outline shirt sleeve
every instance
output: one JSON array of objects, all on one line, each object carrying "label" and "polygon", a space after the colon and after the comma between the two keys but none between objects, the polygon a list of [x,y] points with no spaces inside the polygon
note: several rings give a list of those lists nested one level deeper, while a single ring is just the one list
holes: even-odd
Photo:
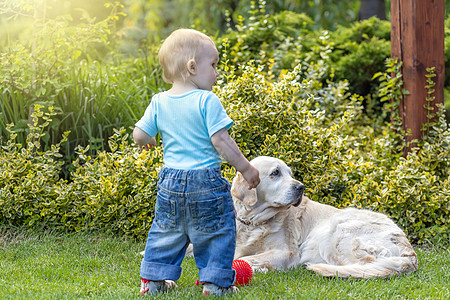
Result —
[{"label": "shirt sleeve", "polygon": [[143,116],[135,125],[135,126],[139,128],[148,134],[153,137],[155,137],[158,132],[157,119],[157,96],[155,95],[146,110]]},{"label": "shirt sleeve", "polygon": [[233,121],[227,114],[220,100],[213,92],[209,92],[206,96],[204,107],[204,118],[208,131],[209,138],[215,133],[223,128],[229,129],[233,125]]}]

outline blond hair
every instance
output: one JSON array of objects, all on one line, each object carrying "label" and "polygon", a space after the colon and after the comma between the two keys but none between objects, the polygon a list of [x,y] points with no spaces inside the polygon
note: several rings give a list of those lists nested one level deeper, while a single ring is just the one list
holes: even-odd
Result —
[{"label": "blond hair", "polygon": [[177,79],[181,78],[186,79],[188,75],[187,64],[191,59],[197,62],[197,53],[204,43],[206,41],[214,43],[210,37],[194,29],[177,29],[168,36],[163,43],[159,51],[158,58],[163,70],[163,78],[165,82],[172,83]]}]

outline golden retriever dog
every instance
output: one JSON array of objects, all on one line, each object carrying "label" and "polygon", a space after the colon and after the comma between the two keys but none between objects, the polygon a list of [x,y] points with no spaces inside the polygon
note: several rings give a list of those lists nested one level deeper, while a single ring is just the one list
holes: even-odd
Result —
[{"label": "golden retriever dog", "polygon": [[284,270],[302,265],[318,274],[325,276],[364,278],[384,277],[416,271],[419,263],[416,254],[403,231],[386,215],[368,210],[351,208],[339,209],[313,201],[303,195],[304,185],[293,178],[290,168],[281,160],[271,157],[261,156],[250,161],[259,171],[261,181],[257,188],[250,190],[242,175],[238,172],[233,181],[231,191],[235,206],[237,218],[237,245],[235,258],[247,261],[255,271]]}]

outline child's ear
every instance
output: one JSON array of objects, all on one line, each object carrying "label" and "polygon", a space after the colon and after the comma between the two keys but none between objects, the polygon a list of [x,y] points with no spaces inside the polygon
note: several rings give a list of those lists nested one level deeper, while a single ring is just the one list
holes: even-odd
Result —
[{"label": "child's ear", "polygon": [[197,68],[196,63],[194,59],[190,59],[187,63],[186,65],[188,73],[191,75],[196,75],[197,71]]}]

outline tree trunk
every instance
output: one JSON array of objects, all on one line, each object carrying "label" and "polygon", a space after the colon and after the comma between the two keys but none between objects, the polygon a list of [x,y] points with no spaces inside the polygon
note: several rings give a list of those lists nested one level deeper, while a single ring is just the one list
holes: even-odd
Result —
[{"label": "tree trunk", "polygon": [[[422,131],[423,125],[436,120],[430,119],[429,113],[435,115],[438,109],[437,104],[444,104],[444,85],[445,75],[444,36],[445,32],[444,23],[445,17],[444,0],[391,0],[391,56],[403,62],[402,70],[404,87],[409,93],[400,100],[399,112],[403,122],[403,129],[412,133],[404,138],[408,144],[415,140],[420,141],[425,133]],[[427,83],[426,79],[427,71],[431,67],[435,67],[436,76],[432,78],[435,83],[434,90],[431,96],[436,97],[432,103],[427,102],[428,91],[425,87]],[[414,143],[405,149],[405,154],[418,144]],[[429,105],[432,107],[430,111],[425,107]]]},{"label": "tree trunk", "polygon": [[361,0],[361,3],[359,13],[359,20],[363,20],[368,19],[373,16],[375,16],[381,20],[385,20],[386,18],[385,5],[385,0]]}]

